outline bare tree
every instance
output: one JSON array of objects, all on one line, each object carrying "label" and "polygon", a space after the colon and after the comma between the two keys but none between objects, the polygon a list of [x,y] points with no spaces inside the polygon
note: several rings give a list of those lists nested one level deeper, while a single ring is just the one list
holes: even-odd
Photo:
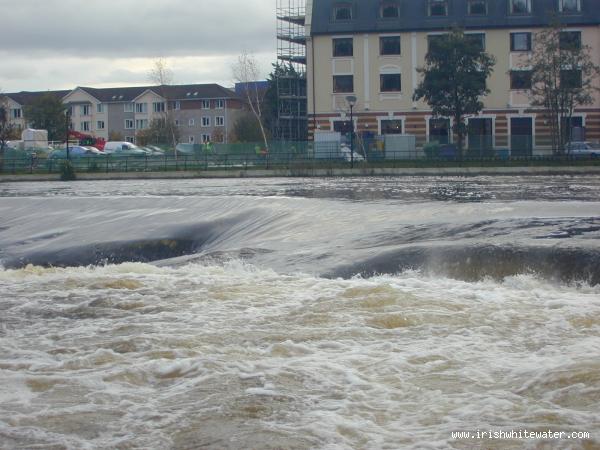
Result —
[{"label": "bare tree", "polygon": [[167,62],[164,59],[160,58],[154,62],[153,68],[148,73],[148,79],[157,86],[156,88],[157,92],[165,101],[165,106],[164,111],[160,113],[160,121],[156,122],[156,124],[164,125],[164,134],[169,137],[175,153],[175,157],[177,157],[177,152],[175,149],[178,142],[178,130],[175,124],[174,109],[170,109],[169,106],[167,91],[167,87],[173,84],[174,77],[172,71],[169,67]]},{"label": "bare tree", "polygon": [[251,111],[257,120],[264,143],[265,148],[268,153],[269,150],[268,141],[263,119],[262,105],[266,91],[259,89],[258,84],[260,77],[260,69],[255,57],[244,50],[238,58],[237,62],[233,65],[232,70],[235,81],[241,84],[247,101]]},{"label": "bare tree", "polygon": [[590,47],[581,43],[581,34],[566,31],[563,26],[557,22],[551,27],[536,33],[534,50],[531,59],[522,64],[522,69],[531,70],[532,78],[532,86],[530,92],[530,99],[533,106],[543,107],[546,113],[551,132],[553,152],[558,153],[564,153],[567,143],[571,138],[571,122],[576,107],[592,104],[594,100],[593,93],[599,90],[594,84],[600,75],[600,68],[592,62]]}]

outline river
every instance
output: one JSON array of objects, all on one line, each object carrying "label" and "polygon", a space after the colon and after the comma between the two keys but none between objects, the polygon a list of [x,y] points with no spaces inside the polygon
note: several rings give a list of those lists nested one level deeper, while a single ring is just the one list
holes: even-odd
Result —
[{"label": "river", "polygon": [[[600,447],[600,192],[598,177],[535,177],[282,179],[123,181],[0,184],[0,449],[297,449],[596,448]],[[463,440],[452,437],[454,431],[539,430],[591,432],[588,440]]]}]

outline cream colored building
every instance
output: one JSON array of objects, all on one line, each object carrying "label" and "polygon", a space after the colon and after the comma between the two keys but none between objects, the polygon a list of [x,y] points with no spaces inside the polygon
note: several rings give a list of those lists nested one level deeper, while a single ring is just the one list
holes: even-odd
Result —
[{"label": "cream colored building", "polygon": [[[356,96],[357,103],[353,110],[357,133],[390,134],[415,134],[419,145],[431,140],[451,142],[450,120],[434,119],[427,105],[412,98],[420,79],[417,69],[424,65],[429,41],[456,25],[460,26],[497,59],[493,73],[487,82],[492,94],[484,98],[485,109],[479,116],[469,118],[471,147],[479,136],[484,136],[493,148],[509,148],[519,146],[524,135],[535,148],[548,148],[550,143],[547,121],[539,111],[531,108],[527,88],[528,76],[523,69],[535,39],[535,33],[548,23],[547,11],[555,10],[572,38],[592,47],[595,63],[600,65],[600,0],[357,0],[353,1],[311,0],[307,6],[307,26],[310,36],[307,43],[309,134],[317,130],[349,130],[348,96]],[[587,140],[600,139],[600,97],[596,96],[595,104],[578,109],[572,125],[584,128]]]}]

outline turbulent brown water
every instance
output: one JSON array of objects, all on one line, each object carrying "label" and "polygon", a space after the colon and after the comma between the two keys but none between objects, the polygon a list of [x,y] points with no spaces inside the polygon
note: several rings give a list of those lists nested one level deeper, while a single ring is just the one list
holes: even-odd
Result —
[{"label": "turbulent brown water", "polygon": [[[103,449],[288,448],[292,449],[499,448],[595,448],[600,445],[600,256],[600,181],[593,177],[516,177],[512,178],[414,178],[231,180],[0,184],[0,380],[0,449]],[[456,430],[547,430],[591,432],[585,440],[463,440],[451,437]]]}]

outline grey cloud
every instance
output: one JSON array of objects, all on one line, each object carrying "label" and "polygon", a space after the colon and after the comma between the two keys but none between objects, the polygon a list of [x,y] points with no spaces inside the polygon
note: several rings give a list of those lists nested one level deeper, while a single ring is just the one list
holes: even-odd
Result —
[{"label": "grey cloud", "polygon": [[108,0],[83,2],[79,0],[48,0],[41,2],[37,0],[0,0],[0,9],[9,20],[3,21],[3,36],[11,36],[0,41],[0,50],[46,56],[60,53],[67,56],[88,57],[141,57],[237,54],[243,49],[259,52],[271,51],[275,46],[274,38],[275,24],[274,0],[222,0],[216,4],[207,0]]}]

